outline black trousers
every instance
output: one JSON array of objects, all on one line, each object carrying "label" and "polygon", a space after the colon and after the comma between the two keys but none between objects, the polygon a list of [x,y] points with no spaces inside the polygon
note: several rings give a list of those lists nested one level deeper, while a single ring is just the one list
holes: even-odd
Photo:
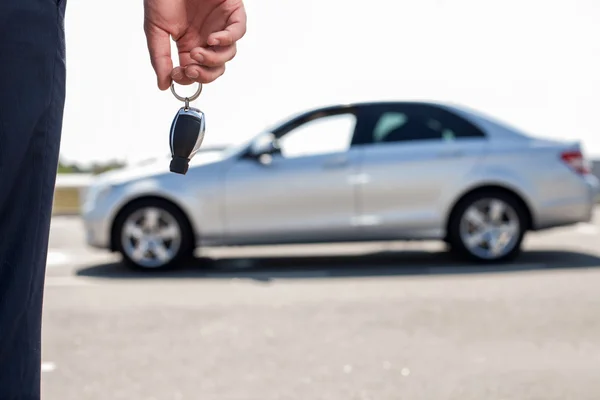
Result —
[{"label": "black trousers", "polygon": [[0,0],[0,400],[40,400],[41,360],[41,329],[43,294],[49,231],[59,151],[65,95],[65,58],[64,19],[66,0]]}]

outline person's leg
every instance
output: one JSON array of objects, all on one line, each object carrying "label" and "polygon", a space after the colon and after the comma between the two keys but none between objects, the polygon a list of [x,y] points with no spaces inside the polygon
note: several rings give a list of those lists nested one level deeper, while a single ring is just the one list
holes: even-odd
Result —
[{"label": "person's leg", "polygon": [[41,343],[41,314],[50,221],[58,159],[65,93],[65,54],[63,21],[66,0],[0,0],[0,400],[38,400],[40,395]]}]

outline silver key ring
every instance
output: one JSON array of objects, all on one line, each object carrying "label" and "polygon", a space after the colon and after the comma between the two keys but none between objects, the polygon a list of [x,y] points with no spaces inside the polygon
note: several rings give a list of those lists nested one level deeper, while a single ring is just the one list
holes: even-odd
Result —
[{"label": "silver key ring", "polygon": [[175,98],[185,103],[187,109],[189,106],[189,102],[192,101],[196,100],[200,95],[202,91],[203,87],[202,83],[198,82],[198,86],[199,85],[197,90],[192,96],[188,97],[183,97],[177,94],[174,87],[175,83],[174,81],[171,85],[171,91]]}]

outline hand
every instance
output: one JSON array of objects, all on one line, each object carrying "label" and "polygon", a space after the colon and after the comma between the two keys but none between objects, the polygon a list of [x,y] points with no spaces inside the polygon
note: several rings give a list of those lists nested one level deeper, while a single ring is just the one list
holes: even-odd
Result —
[{"label": "hand", "polygon": [[[144,28],[152,65],[156,73],[159,90],[167,90],[173,81],[179,84],[188,85],[194,82],[209,83],[215,80],[225,72],[225,64],[236,56],[236,42],[242,38],[246,31],[246,14],[242,0],[144,0]],[[173,68],[170,46],[171,36],[176,43],[179,55],[179,67]]]}]

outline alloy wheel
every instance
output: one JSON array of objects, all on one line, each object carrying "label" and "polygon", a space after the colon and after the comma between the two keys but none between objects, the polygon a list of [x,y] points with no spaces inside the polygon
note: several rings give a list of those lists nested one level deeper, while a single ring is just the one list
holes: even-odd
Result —
[{"label": "alloy wheel", "polygon": [[181,228],[174,216],[162,208],[154,207],[145,207],[137,210],[127,217],[123,225],[121,236],[121,241],[122,249],[133,262],[142,267],[147,268],[159,268],[171,262],[177,254],[180,248],[182,239],[182,233]]},{"label": "alloy wheel", "polygon": [[492,260],[501,258],[511,252],[518,243],[521,233],[520,221],[516,210],[505,201],[495,198],[485,198],[477,201],[470,205],[462,215],[459,228],[460,238],[465,248],[472,254],[482,259]]}]

